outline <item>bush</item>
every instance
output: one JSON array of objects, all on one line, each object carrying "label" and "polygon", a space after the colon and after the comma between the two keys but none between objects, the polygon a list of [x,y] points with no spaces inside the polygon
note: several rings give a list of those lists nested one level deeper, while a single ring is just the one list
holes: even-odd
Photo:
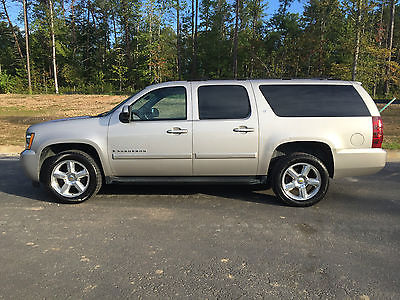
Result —
[{"label": "bush", "polygon": [[15,88],[17,84],[17,78],[13,77],[14,76],[9,75],[4,71],[0,73],[0,93],[9,93],[14,92]]}]

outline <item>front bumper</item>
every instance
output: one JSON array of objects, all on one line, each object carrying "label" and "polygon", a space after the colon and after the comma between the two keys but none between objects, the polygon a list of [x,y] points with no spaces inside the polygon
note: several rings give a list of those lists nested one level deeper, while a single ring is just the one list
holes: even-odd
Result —
[{"label": "front bumper", "polygon": [[20,160],[24,168],[25,172],[31,180],[35,182],[39,182],[39,159],[37,156],[36,152],[32,150],[24,150],[20,155]]},{"label": "front bumper", "polygon": [[368,148],[364,149],[347,149],[339,150],[334,153],[334,178],[337,178],[349,176],[357,176],[373,174],[381,170],[385,166],[386,162],[386,157],[387,153],[383,149],[373,148]]}]

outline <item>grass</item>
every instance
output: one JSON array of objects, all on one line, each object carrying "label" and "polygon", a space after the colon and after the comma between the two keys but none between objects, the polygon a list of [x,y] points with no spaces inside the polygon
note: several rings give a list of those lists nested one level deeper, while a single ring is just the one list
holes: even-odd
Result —
[{"label": "grass", "polygon": [[400,143],[398,142],[383,142],[383,147],[384,149],[393,150],[400,150]]},{"label": "grass", "polygon": [[21,116],[34,115],[38,112],[31,109],[23,107],[19,107],[11,106],[9,107],[0,107],[0,116]]},{"label": "grass", "polygon": [[55,119],[83,115],[95,115],[110,109],[127,97],[125,96],[93,95],[22,95],[13,94],[7,95],[2,94],[0,97],[0,128],[3,128],[0,132],[0,146],[18,146],[21,150],[24,146],[24,138],[26,129],[32,124]]},{"label": "grass", "polygon": [[[18,146],[21,150],[24,146],[24,137],[26,129],[33,124],[49,120],[81,115],[95,115],[110,109],[121,101],[127,97],[125,96],[95,95],[25,95],[10,94],[12,95],[0,95],[0,129],[0,146]],[[392,105],[382,113],[385,134],[383,146],[386,149],[400,150],[400,105],[396,105]],[[380,104],[378,108],[384,107]]]},{"label": "grass", "polygon": [[[381,113],[383,121],[384,127],[384,139],[383,146],[385,149],[398,150],[400,149],[400,104],[392,105]],[[384,105],[379,103],[378,108],[381,109]]]}]

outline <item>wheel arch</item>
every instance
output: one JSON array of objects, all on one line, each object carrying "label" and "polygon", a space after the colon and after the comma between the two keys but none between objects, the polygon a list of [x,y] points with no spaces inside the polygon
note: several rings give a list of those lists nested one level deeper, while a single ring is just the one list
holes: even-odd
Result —
[{"label": "wheel arch", "polygon": [[333,178],[334,174],[334,159],[331,147],[326,143],[318,141],[294,141],[292,142],[285,142],[277,146],[274,150],[271,157],[271,161],[269,165],[268,174],[270,174],[275,164],[279,159],[281,157],[293,153],[298,152],[302,152],[310,154],[315,156],[322,161],[325,165],[329,173],[329,177]]},{"label": "wheel arch", "polygon": [[42,182],[43,174],[43,165],[46,160],[62,152],[70,150],[76,150],[84,152],[91,156],[96,162],[100,168],[103,179],[105,178],[105,174],[102,161],[99,154],[97,149],[92,145],[85,143],[56,143],[45,146],[40,153],[39,166],[39,178]]}]

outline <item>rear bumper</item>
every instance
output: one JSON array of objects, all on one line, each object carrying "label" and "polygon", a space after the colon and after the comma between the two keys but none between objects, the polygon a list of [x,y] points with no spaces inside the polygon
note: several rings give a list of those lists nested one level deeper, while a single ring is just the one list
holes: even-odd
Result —
[{"label": "rear bumper", "polygon": [[357,176],[373,174],[381,170],[385,166],[386,162],[386,158],[387,152],[381,149],[368,148],[366,149],[345,149],[334,152],[334,178],[337,178],[349,176]]},{"label": "rear bumper", "polygon": [[35,182],[39,182],[38,159],[35,151],[31,150],[24,150],[20,155],[20,160],[24,168],[25,172],[28,176],[29,178]]}]

